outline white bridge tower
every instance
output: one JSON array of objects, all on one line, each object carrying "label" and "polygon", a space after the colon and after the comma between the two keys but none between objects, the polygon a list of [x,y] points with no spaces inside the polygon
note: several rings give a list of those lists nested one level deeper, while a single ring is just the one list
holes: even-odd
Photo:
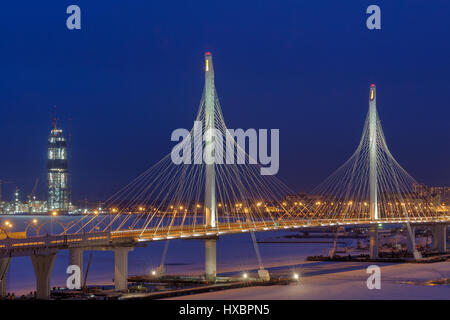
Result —
[{"label": "white bridge tower", "polygon": [[[215,147],[210,145],[215,143],[214,139],[215,125],[215,99],[214,72],[212,60],[212,56],[210,52],[205,52],[205,87],[204,91],[205,107],[205,121],[204,125],[205,139],[205,150],[213,150]],[[216,227],[216,212],[215,163],[205,163],[205,203],[204,207],[205,213],[205,221],[207,229]],[[205,272],[207,280],[214,281],[216,276],[216,239],[205,239]]]},{"label": "white bridge tower", "polygon": [[[369,183],[370,205],[370,219],[374,221],[379,219],[378,210],[377,191],[378,187],[377,174],[377,143],[379,143],[377,140],[377,121],[376,98],[376,87],[373,83],[370,87],[369,96]],[[374,259],[378,257],[378,239],[377,224],[373,223],[370,228],[370,258]]]}]

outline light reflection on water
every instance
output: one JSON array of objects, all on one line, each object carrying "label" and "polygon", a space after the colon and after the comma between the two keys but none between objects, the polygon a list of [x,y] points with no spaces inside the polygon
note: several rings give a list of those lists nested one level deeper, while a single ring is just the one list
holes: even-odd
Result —
[{"label": "light reflection on water", "polygon": [[424,281],[417,281],[413,280],[405,281],[399,281],[399,283],[413,285],[414,285],[435,286],[440,285],[450,286],[450,278],[443,278],[439,279]]}]

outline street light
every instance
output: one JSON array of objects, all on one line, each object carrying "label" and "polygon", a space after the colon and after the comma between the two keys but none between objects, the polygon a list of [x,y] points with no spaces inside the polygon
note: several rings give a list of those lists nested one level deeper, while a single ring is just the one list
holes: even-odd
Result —
[{"label": "street light", "polygon": [[51,223],[50,230],[50,234],[53,235],[53,218],[55,215],[56,217],[58,213],[55,209],[55,211],[52,211],[51,216]]}]

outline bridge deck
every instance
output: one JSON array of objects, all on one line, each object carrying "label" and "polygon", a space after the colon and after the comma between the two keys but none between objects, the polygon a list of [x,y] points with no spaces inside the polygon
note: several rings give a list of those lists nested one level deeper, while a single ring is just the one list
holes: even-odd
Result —
[{"label": "bridge deck", "polygon": [[49,236],[38,236],[19,239],[8,238],[0,241],[0,256],[12,256],[29,255],[50,250],[55,250],[68,249],[77,247],[92,248],[100,248],[129,245],[133,245],[139,242],[147,242],[164,240],[169,239],[190,239],[219,236],[221,235],[243,233],[253,231],[258,232],[301,228],[322,227],[380,224],[400,224],[409,222],[413,224],[423,224],[450,223],[450,216],[444,216],[437,218],[416,218],[404,219],[362,220],[314,220],[270,221],[221,223],[215,228],[206,228],[202,225],[194,226],[182,226],[162,227],[150,229],[124,230],[86,233],[64,234]]}]

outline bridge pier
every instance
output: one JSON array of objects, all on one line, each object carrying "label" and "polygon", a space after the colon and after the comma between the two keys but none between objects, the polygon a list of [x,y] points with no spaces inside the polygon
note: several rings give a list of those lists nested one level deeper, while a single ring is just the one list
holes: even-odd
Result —
[{"label": "bridge pier", "polygon": [[50,299],[50,278],[51,274],[54,264],[56,256],[56,253],[45,255],[30,255],[36,277],[36,295],[37,299]]},{"label": "bridge pier", "polygon": [[9,267],[10,262],[11,258],[9,257],[5,257],[7,258],[0,258],[0,298],[6,296],[6,278]]},{"label": "bridge pier", "polygon": [[79,266],[81,279],[83,279],[83,252],[84,252],[83,248],[73,248],[69,250],[69,265],[75,265]]},{"label": "bridge pier", "polygon": [[413,253],[416,247],[415,240],[415,226],[410,226],[407,231],[408,232],[407,237],[407,251],[411,253]]},{"label": "bridge pier", "polygon": [[206,280],[211,281],[215,281],[216,275],[216,239],[206,239],[204,240],[205,246],[205,276]]},{"label": "bridge pier", "polygon": [[114,249],[115,266],[114,277],[115,291],[124,291],[128,289],[128,253],[134,249],[131,247],[118,247]]},{"label": "bridge pier", "polygon": [[406,225],[407,227],[407,250],[408,252],[413,254],[415,260],[419,260],[422,259],[422,255],[421,254],[417,249],[415,239],[415,232],[416,228],[415,226],[411,226],[408,222]]},{"label": "bridge pier", "polygon": [[445,224],[438,224],[433,226],[432,225],[433,245],[433,249],[436,250],[441,253],[445,253],[447,250],[447,232],[448,226]]},{"label": "bridge pier", "polygon": [[370,259],[377,259],[379,255],[378,248],[378,231],[377,226],[376,224],[372,224],[370,227],[369,231],[370,241],[370,249],[369,253],[370,255]]}]

